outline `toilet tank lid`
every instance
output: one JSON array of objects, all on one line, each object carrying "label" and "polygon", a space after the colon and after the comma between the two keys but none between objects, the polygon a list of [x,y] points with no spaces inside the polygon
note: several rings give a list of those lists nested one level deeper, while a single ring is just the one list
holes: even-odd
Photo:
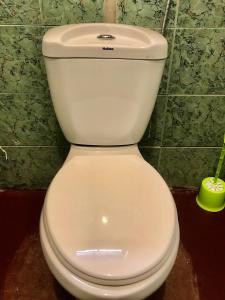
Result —
[{"label": "toilet tank lid", "polygon": [[167,52],[168,48],[167,41],[161,34],[155,31],[142,27],[119,24],[92,23],[94,24],[76,24],[60,26],[51,29],[46,32],[43,38],[42,49],[43,55],[47,57],[58,58],[111,58],[134,59],[165,59],[167,56]]}]

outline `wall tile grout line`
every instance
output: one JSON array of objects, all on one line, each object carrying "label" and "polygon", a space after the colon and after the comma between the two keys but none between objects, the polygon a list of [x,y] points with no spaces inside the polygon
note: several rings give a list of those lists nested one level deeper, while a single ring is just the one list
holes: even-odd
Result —
[{"label": "wall tile grout line", "polygon": [[222,148],[217,146],[213,147],[213,146],[211,147],[207,146],[209,147],[205,146],[198,146],[200,147],[196,146],[163,146],[160,148],[165,149],[220,149]]},{"label": "wall tile grout line", "polygon": [[[171,50],[171,55],[169,65],[168,77],[167,81],[166,94],[166,100],[164,113],[163,124],[161,135],[161,147],[163,146],[164,134],[166,121],[166,117],[168,102],[168,93],[170,80],[172,67],[173,58],[174,46],[176,35],[176,27],[178,18],[179,10],[180,0],[177,0],[176,7],[176,11],[174,23],[174,27],[173,34]],[[160,170],[162,153],[162,149],[160,149],[160,151],[158,161],[158,170]]]},{"label": "wall tile grout line", "polygon": [[[56,24],[58,23],[51,24],[47,24],[43,22],[44,23],[38,24],[40,23],[34,24],[19,24],[15,23],[7,24],[0,24],[0,27],[53,27],[57,26],[66,25],[66,23],[64,24]],[[173,29],[180,30],[217,30],[225,30],[225,27],[203,27],[199,28],[193,27],[167,27],[166,30],[175,30]],[[161,30],[161,28],[159,27],[151,27],[143,26],[145,27],[154,30]],[[43,10],[41,14],[43,17]],[[78,23],[72,23],[75,24],[80,24]],[[41,4],[41,0],[39,0],[40,2]]]},{"label": "wall tile grout line", "polygon": [[173,97],[224,97],[225,95],[225,94],[169,94],[166,96]]},{"label": "wall tile grout line", "polygon": [[140,145],[139,144],[139,148],[142,149],[159,149],[162,147],[160,146],[151,146],[145,145],[147,146],[143,145],[144,146]]},{"label": "wall tile grout line", "polygon": [[68,147],[61,145],[60,146],[54,145],[55,146],[48,145],[50,146],[44,145],[19,145],[21,146],[17,145],[0,145],[1,147],[6,148],[54,148],[63,149]]},{"label": "wall tile grout line", "polygon": [[168,95],[170,82],[171,73],[173,60],[174,51],[174,47],[176,35],[176,29],[179,11],[180,0],[177,0],[176,11],[174,23],[174,29],[172,42],[171,51],[171,56],[169,66],[168,77],[166,90],[166,94]]},{"label": "wall tile grout line", "polygon": [[41,24],[43,21],[43,2],[42,1],[44,0],[39,0],[39,7],[41,19]]},{"label": "wall tile grout line", "polygon": [[[196,27],[176,27],[176,29],[181,30],[203,30],[207,29],[211,30],[215,30],[219,29],[220,30],[224,30],[225,28],[225,27],[198,27],[200,28]],[[168,27],[168,29],[175,29],[171,27],[172,28]]]}]

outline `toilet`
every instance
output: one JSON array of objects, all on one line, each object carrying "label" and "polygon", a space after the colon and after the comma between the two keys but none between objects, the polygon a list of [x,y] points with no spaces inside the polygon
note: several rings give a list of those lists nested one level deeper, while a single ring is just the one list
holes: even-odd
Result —
[{"label": "toilet", "polygon": [[162,35],[149,29],[128,25],[96,23],[59,26],[49,30],[44,36],[42,46],[49,86],[54,107],[59,123],[66,138],[71,144],[69,153],[63,165],[52,181],[47,192],[40,220],[40,235],[43,252],[50,270],[61,285],[76,298],[85,300],[100,299],[117,299],[132,300],[145,299],[160,287],[166,279],[174,264],[178,250],[179,238],[179,227],[176,208],[171,192],[161,176],[142,156],[137,146],[147,126],[154,107],[167,55],[167,41]]}]

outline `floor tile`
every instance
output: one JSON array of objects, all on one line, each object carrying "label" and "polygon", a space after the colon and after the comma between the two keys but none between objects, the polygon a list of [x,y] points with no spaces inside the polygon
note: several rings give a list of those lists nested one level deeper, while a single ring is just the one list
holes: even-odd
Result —
[{"label": "floor tile", "polygon": [[[41,209],[46,191],[15,191],[5,191],[0,193],[0,232],[3,242],[0,251],[0,294],[1,300],[13,300],[17,299],[28,300],[71,300],[75,299],[59,285],[50,272],[45,262],[41,248],[38,231],[39,231],[39,220]],[[225,234],[225,210],[218,213],[209,213],[204,211],[197,206],[195,201],[196,191],[184,189],[173,189],[172,192],[177,207],[180,229],[180,237],[181,241],[175,264],[165,283],[153,294],[146,299],[151,300],[212,300],[216,299],[220,300],[224,299],[224,284],[225,268],[224,270],[225,258],[224,254],[225,248],[225,240],[222,238]]]}]

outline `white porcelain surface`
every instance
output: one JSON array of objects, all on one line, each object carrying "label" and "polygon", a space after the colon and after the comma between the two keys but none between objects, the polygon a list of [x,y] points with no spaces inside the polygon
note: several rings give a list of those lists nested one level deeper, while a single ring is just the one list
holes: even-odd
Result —
[{"label": "white porcelain surface", "polygon": [[45,61],[49,85],[53,103],[60,125],[67,139],[71,143],[89,145],[124,145],[137,143],[141,138],[146,128],[154,107],[162,74],[164,66],[164,60],[140,60],[106,59],[61,59],[45,58]]},{"label": "white porcelain surface", "polygon": [[[75,296],[81,299],[113,299],[136,300],[145,298],[153,292],[163,283],[172,267],[177,253],[179,238],[179,229],[176,210],[172,196],[164,180],[142,157],[136,145],[132,146],[118,147],[120,145],[135,144],[141,139],[154,107],[167,53],[167,42],[161,35],[148,29],[116,24],[86,24],[82,25],[67,25],[52,29],[44,36],[43,49],[49,85],[56,114],[62,129],[68,141],[75,144],[105,146],[113,145],[117,147],[87,147],[71,146],[70,152],[63,166],[52,181],[47,193],[41,219],[40,229],[42,248],[50,269],[61,284]],[[96,38],[100,34],[110,34],[116,37],[108,41]]]},{"label": "white porcelain surface", "polygon": [[[45,35],[43,39],[43,46],[42,48],[44,56],[49,57],[56,57],[60,58],[71,57],[113,58],[150,59],[165,59],[167,56],[167,40],[159,33],[146,28],[139,27],[120,24],[113,24],[95,23],[93,24],[77,24],[60,26],[49,30]],[[113,38],[111,39],[106,39],[110,34]],[[99,38],[100,35],[104,35],[103,38]]]},{"label": "white porcelain surface", "polygon": [[[41,235],[42,245],[49,267],[60,283],[74,295],[83,299],[141,299],[154,291],[164,281],[172,266],[177,252],[179,233],[176,210],[172,196],[166,184],[160,175],[149,165],[144,161],[136,146],[109,148],[94,148],[71,146],[71,150],[65,163],[51,184],[46,197],[43,211]],[[98,250],[90,252],[90,256],[85,254],[85,250]],[[120,250],[109,253],[99,250],[110,250]],[[136,281],[128,281],[136,276]]]},{"label": "white porcelain surface", "polygon": [[[156,271],[163,263],[174,241],[175,226],[177,217],[173,199],[167,186],[162,178],[141,156],[136,146],[101,149],[97,148],[86,149],[82,147],[72,146],[71,157],[58,173],[49,187],[45,202],[44,218],[52,243],[63,263],[74,273],[93,282],[104,284],[117,285],[132,283],[148,276]],[[126,155],[123,153],[126,147]]]},{"label": "white porcelain surface", "polygon": [[51,271],[62,286],[73,295],[77,298],[84,300],[140,300],[145,298],[150,295],[159,288],[166,279],[174,264],[176,258],[179,242],[179,229],[178,222],[176,226],[175,240],[172,248],[167,260],[165,262],[157,272],[145,279],[132,284],[120,286],[105,286],[92,283],[80,278],[74,274],[61,263],[52,248],[48,240],[44,226],[43,217],[41,217],[40,224],[40,235],[43,252],[48,265]]}]

